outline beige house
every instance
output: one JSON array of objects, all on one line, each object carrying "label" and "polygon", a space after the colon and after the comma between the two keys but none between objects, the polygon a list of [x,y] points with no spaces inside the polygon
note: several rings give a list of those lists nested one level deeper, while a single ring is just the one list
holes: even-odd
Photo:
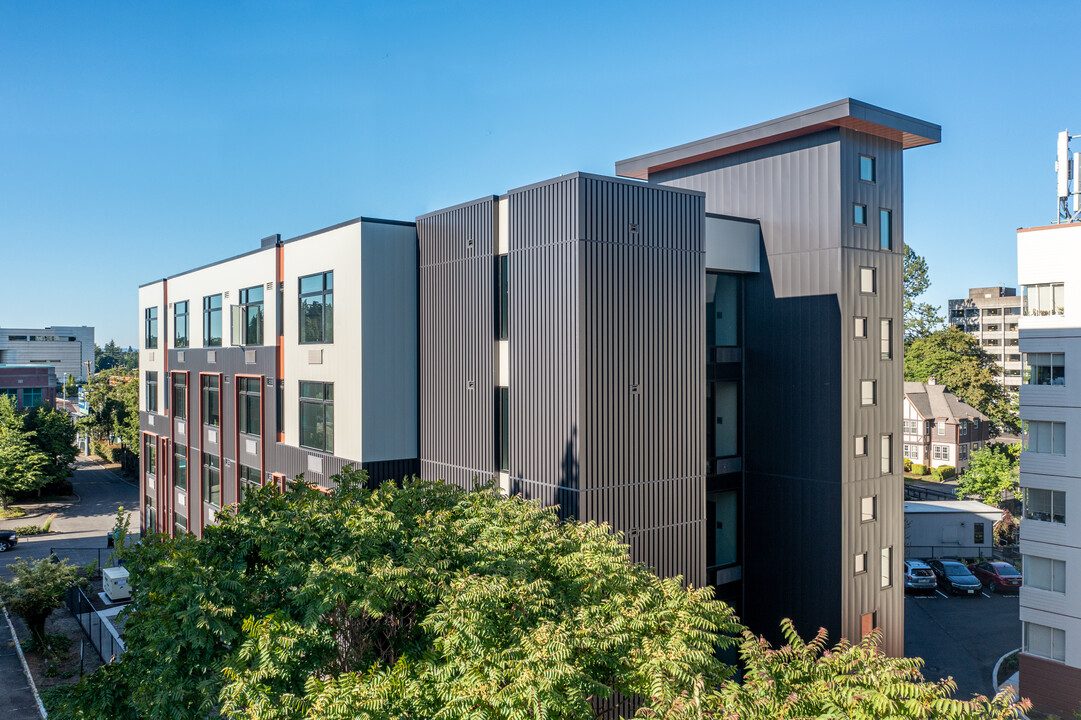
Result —
[{"label": "beige house", "polygon": [[987,417],[974,408],[962,402],[935,382],[933,376],[927,383],[904,382],[903,425],[903,456],[913,462],[935,468],[945,465],[954,466],[959,474],[967,469],[971,453],[988,443],[990,426]]}]

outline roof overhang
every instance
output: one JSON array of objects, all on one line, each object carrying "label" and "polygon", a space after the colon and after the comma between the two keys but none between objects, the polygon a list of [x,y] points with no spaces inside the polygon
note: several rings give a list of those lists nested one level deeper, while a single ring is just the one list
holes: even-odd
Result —
[{"label": "roof overhang", "polygon": [[897,142],[905,149],[941,142],[941,126],[855,100],[848,98],[780,118],[737,130],[617,162],[616,175],[646,180],[652,173],[717,157],[837,127],[844,127]]}]

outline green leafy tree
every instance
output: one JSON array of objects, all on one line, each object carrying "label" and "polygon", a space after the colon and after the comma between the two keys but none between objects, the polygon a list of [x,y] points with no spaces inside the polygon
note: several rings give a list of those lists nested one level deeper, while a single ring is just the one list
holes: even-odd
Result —
[{"label": "green leafy tree", "polygon": [[1006,450],[996,450],[994,445],[988,445],[973,452],[970,457],[968,470],[958,478],[957,496],[961,498],[973,495],[977,496],[982,502],[999,507],[1007,492],[1016,493],[1019,486],[1019,462]]},{"label": "green leafy tree", "polygon": [[34,433],[34,444],[45,454],[49,461],[46,473],[50,482],[63,481],[68,475],[79,450],[75,445],[78,432],[68,413],[48,406],[39,406],[27,412],[24,419],[24,428]]},{"label": "green leafy tree", "polygon": [[24,558],[20,558],[14,563],[6,566],[14,573],[12,582],[0,582],[0,598],[6,606],[25,620],[30,631],[33,642],[40,647],[44,645],[46,620],[53,611],[62,605],[66,590],[76,582],[77,568],[69,564],[67,559],[57,562],[52,559],[41,559],[29,562]]},{"label": "green leafy tree", "polygon": [[931,286],[926,260],[905,243],[904,252],[904,290],[903,303],[904,335],[906,344],[914,340],[930,335],[942,326],[943,318],[939,313],[940,308],[923,302],[918,302],[918,298]]},{"label": "green leafy tree", "polygon": [[74,374],[69,374],[64,385],[64,391],[65,397],[71,398],[77,396],[78,392],[78,388]]},{"label": "green leafy tree", "polygon": [[698,682],[714,687],[732,672],[717,659],[717,650],[733,646],[741,629],[730,608],[712,597],[712,589],[685,589],[678,580],[661,580],[646,567],[629,562],[626,548],[605,526],[560,521],[555,510],[516,498],[508,499],[490,485],[469,493],[452,486],[415,480],[368,490],[364,472],[343,471],[331,496],[299,481],[283,493],[269,486],[251,494],[234,512],[222,512],[200,540],[188,535],[133,547],[124,564],[131,570],[134,599],[126,616],[124,656],[51,699],[53,718],[204,718],[216,712],[228,718],[509,718],[515,717],[594,718],[598,706],[636,695],[661,708]]},{"label": "green leafy tree", "polygon": [[100,444],[108,444],[116,437],[136,458],[139,453],[139,434],[138,383],[135,376],[122,369],[112,369],[95,374],[89,382],[86,395],[89,412],[87,416],[79,421],[78,428],[88,433],[93,440]]},{"label": "green leafy tree", "polygon": [[13,493],[31,491],[43,486],[49,481],[50,458],[38,448],[35,442],[35,433],[25,429],[23,417],[17,410],[14,400],[7,396],[0,396],[0,508],[6,511]]},{"label": "green leafy tree", "polygon": [[949,327],[913,341],[906,347],[904,361],[904,376],[906,381],[926,382],[933,375],[937,382],[962,401],[980,411],[990,419],[994,435],[1004,432],[1019,432],[1020,428],[1016,400],[998,381],[1001,371],[991,356],[980,347],[976,338],[954,327]]}]

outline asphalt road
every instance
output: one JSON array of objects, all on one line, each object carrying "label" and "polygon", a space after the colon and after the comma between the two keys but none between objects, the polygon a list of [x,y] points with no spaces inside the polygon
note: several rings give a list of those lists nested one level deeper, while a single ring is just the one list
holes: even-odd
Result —
[{"label": "asphalt road", "polygon": [[[38,504],[22,502],[16,504],[28,511],[25,517],[0,521],[0,529],[10,529],[23,525],[43,525],[51,513],[57,515],[48,534],[20,538],[14,550],[0,554],[0,578],[10,579],[10,572],[6,566],[20,556],[30,559],[46,558],[54,550],[59,557],[70,557],[73,562],[81,565],[100,558],[103,564],[110,554],[106,549],[106,535],[113,527],[117,510],[120,506],[133,510],[137,510],[138,488],[87,456],[79,456],[72,481],[77,501]],[[138,515],[132,511],[131,529],[137,533]]]},{"label": "asphalt road", "polygon": [[958,687],[955,697],[968,700],[975,694],[992,696],[994,692],[991,675],[995,664],[1001,656],[1018,648],[1021,643],[1018,596],[994,594],[986,591],[973,597],[946,597],[939,591],[929,596],[905,596],[905,656],[925,659],[924,676],[930,680],[952,676]]}]

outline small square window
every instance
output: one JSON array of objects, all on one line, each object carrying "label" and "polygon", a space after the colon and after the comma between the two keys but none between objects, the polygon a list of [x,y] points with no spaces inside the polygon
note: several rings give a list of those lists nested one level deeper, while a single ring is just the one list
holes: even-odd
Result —
[{"label": "small square window", "polygon": [[855,436],[855,455],[858,457],[867,455],[867,436]]},{"label": "small square window", "polygon": [[854,574],[861,574],[867,572],[867,553],[859,553],[854,556]]},{"label": "small square window", "polygon": [[859,338],[867,338],[867,317],[854,317],[854,337]]},{"label": "small square window", "polygon": [[860,267],[860,292],[863,294],[876,294],[876,270],[872,267]]},{"label": "small square window", "polygon": [[861,406],[874,406],[876,403],[876,381],[872,380],[862,380],[860,385],[861,393]]},{"label": "small square window", "polygon": [[876,183],[876,158],[871,156],[860,155],[860,180],[866,182]]},{"label": "small square window", "polygon": [[855,225],[866,226],[867,222],[867,209],[865,205],[859,204],[853,204],[853,221]]}]

